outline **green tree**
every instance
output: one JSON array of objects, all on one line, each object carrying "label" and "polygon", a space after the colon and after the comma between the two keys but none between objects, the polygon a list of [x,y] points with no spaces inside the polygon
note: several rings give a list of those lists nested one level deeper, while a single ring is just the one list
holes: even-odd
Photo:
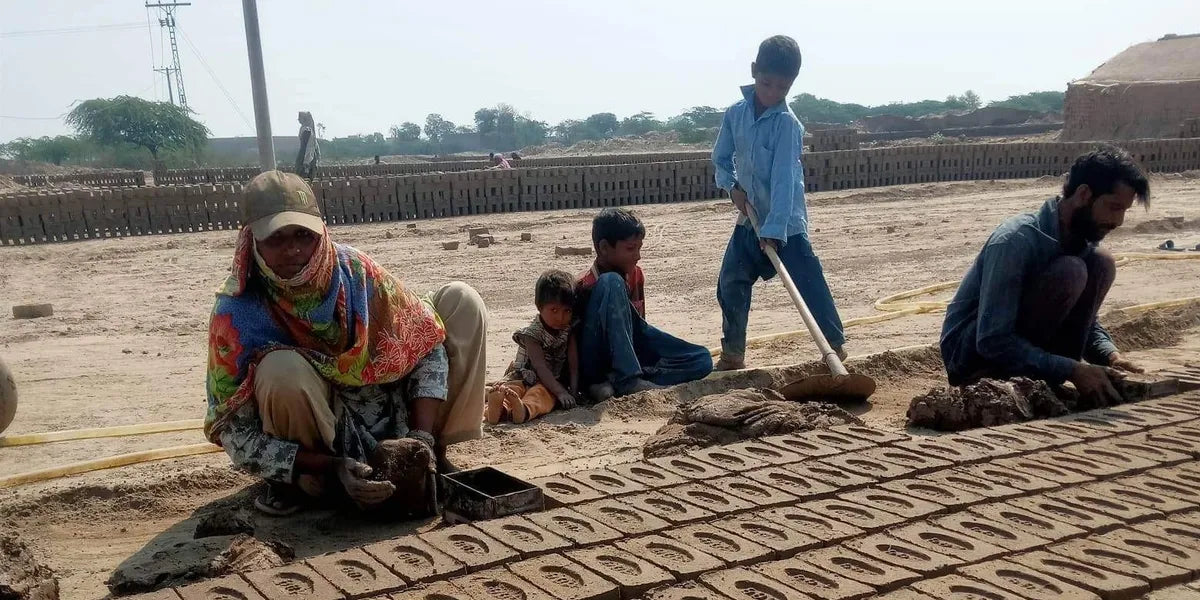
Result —
[{"label": "green tree", "polygon": [[88,136],[100,144],[112,146],[127,143],[146,148],[156,162],[159,157],[159,152],[165,149],[182,149],[197,153],[204,145],[210,132],[205,126],[192,118],[189,110],[166,102],[154,102],[131,96],[119,96],[111,99],[93,99],[81,103],[67,115],[66,122],[77,130],[80,134]]},{"label": "green tree", "polygon": [[481,108],[474,113],[474,118],[476,130],[480,135],[485,137],[495,135],[497,130],[497,113],[496,109],[490,108]]},{"label": "green tree", "polygon": [[86,152],[85,143],[74,137],[61,135],[56,137],[26,138],[19,138],[0,146],[0,155],[20,160],[27,160],[45,162],[61,165],[69,158],[79,158]]},{"label": "green tree", "polygon": [[424,132],[427,138],[434,143],[439,143],[448,135],[454,132],[456,126],[453,122],[445,120],[440,114],[432,113],[426,117]]},{"label": "green tree", "polygon": [[514,147],[521,148],[544,143],[548,136],[550,128],[546,122],[535,120],[525,116],[517,116],[514,120]]},{"label": "green tree", "polygon": [[586,118],[583,123],[585,139],[607,139],[614,136],[619,125],[619,121],[614,113],[597,113]]},{"label": "green tree", "polygon": [[960,96],[960,100],[966,104],[970,109],[974,110],[978,109],[982,106],[982,102],[978,94],[972,90],[968,90]]},{"label": "green tree", "polygon": [[421,133],[421,127],[415,123],[409,122],[405,122],[400,125],[391,127],[389,131],[389,137],[396,142],[414,142],[419,141]]},{"label": "green tree", "polygon": [[1011,108],[1044,112],[1062,112],[1064,107],[1065,95],[1062,91],[1042,91],[1012,96],[1004,100],[994,101],[988,104],[989,107]]},{"label": "green tree", "polygon": [[652,131],[656,131],[660,130],[664,127],[664,123],[654,117],[653,113],[643,111],[622,119],[617,130],[618,134],[623,135],[643,135]]}]

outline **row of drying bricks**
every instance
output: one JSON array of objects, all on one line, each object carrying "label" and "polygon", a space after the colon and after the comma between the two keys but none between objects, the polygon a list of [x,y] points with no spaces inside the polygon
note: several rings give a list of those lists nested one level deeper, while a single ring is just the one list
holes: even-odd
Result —
[{"label": "row of drying bricks", "polygon": [[701,450],[684,455],[535,480],[546,492],[549,511],[447,528],[308,559],[303,563],[218,579],[154,594],[170,599],[287,599],[393,598],[397,600],[519,599],[722,598],[865,598],[884,593],[899,598],[1128,598],[1200,575],[1200,467],[1193,462],[1200,453],[1200,395],[1172,397],[1059,418],[934,437],[915,437],[852,425]]}]

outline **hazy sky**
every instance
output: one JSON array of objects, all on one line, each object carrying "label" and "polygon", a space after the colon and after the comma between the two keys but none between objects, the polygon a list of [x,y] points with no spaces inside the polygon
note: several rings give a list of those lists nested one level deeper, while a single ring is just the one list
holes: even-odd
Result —
[{"label": "hazy sky", "polygon": [[[295,134],[297,110],[311,110],[329,137],[380,131],[406,120],[423,124],[426,113],[437,112],[457,123],[471,123],[475,109],[504,102],[549,123],[606,111],[622,117],[645,109],[665,118],[697,104],[724,107],[738,98],[737,86],[746,83],[758,41],[778,32],[798,39],[805,63],[792,91],[866,104],[933,98],[974,88],[985,101],[1036,90],[1060,90],[1127,46],[1171,33],[1200,31],[1200,3],[1195,0],[1145,0],[1134,3],[1105,0],[903,1],[820,0],[616,0],[580,2],[543,0],[341,1],[259,0],[259,8],[273,128],[277,135]],[[126,94],[166,100],[164,80],[150,68],[163,59],[156,14],[138,0],[0,0],[0,140],[70,132],[59,118],[77,101]],[[254,135],[253,117],[241,6],[238,0],[193,0],[193,6],[179,8],[180,49],[189,104],[215,136]],[[44,33],[68,27],[71,33]]]}]

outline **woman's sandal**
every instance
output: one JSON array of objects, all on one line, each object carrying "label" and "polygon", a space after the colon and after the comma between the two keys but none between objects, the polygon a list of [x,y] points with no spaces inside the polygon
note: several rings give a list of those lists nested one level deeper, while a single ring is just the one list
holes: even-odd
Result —
[{"label": "woman's sandal", "polygon": [[267,489],[254,500],[254,505],[257,509],[265,514],[273,516],[287,516],[296,513],[301,507],[299,490],[295,486],[273,482],[268,482]]}]

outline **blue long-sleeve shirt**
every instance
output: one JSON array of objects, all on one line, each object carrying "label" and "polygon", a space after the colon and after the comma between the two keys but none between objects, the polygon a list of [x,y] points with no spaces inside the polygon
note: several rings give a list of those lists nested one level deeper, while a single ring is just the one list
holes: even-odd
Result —
[{"label": "blue long-sleeve shirt", "polygon": [[804,128],[785,102],[769,108],[755,118],[754,85],[741,87],[743,99],[726,110],[712,156],[717,186],[729,192],[739,182],[759,218],[759,236],[784,244],[790,236],[807,233],[807,214],[804,193],[804,175],[801,159]]},{"label": "blue long-sleeve shirt", "polygon": [[[941,339],[941,351],[951,383],[956,384],[988,365],[999,365],[1001,371],[1024,375],[1057,383],[1065,381],[1071,374],[1077,360],[1045,351],[1017,333],[1017,320],[1024,282],[1041,271],[1055,258],[1066,254],[1060,244],[1058,199],[1050,199],[1036,213],[1020,215],[1007,220],[994,231],[966,275],[946,313]],[[1106,330],[1094,320],[1089,330],[1082,358],[1094,364],[1107,364],[1109,356],[1117,350]],[[1095,246],[1089,243],[1079,255],[1083,259],[1096,250]]]}]

